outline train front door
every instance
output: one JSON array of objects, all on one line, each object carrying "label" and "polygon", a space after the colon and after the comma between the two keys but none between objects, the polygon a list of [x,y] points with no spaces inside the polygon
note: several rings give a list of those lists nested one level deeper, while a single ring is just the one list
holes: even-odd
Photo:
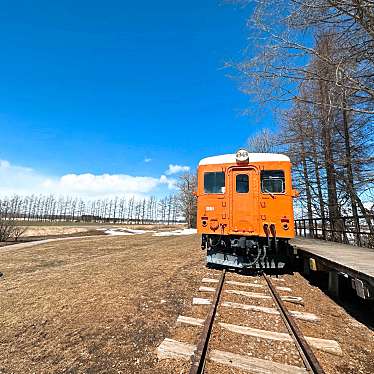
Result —
[{"label": "train front door", "polygon": [[258,230],[258,213],[259,215],[258,203],[259,185],[258,176],[255,169],[251,168],[236,168],[231,170],[230,186],[231,204],[230,214],[231,222],[231,229],[239,234],[255,234]]}]

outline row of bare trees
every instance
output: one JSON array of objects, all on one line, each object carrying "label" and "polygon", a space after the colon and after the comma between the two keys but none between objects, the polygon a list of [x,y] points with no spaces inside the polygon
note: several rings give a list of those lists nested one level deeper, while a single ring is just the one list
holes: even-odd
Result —
[{"label": "row of bare trees", "polygon": [[0,199],[0,219],[5,220],[42,221],[73,221],[96,222],[107,222],[133,224],[146,224],[163,223],[170,224],[183,221],[183,217],[179,213],[179,200],[177,196],[172,195],[159,199],[152,197],[138,200],[133,197],[127,199],[124,197],[116,197],[109,199],[100,199],[87,201],[82,199],[69,197],[61,197],[38,195],[23,196],[15,195],[11,197],[4,197]]},{"label": "row of bare trees", "polygon": [[[250,22],[253,33],[261,43],[253,56],[236,65],[242,77],[242,88],[263,104],[270,102],[289,102],[288,109],[281,112],[281,129],[273,134],[263,132],[250,140],[250,148],[279,149],[289,153],[294,165],[294,178],[303,195],[301,201],[309,223],[308,231],[312,236],[318,228],[316,218],[322,222],[329,221],[328,232],[322,233],[337,241],[352,241],[352,236],[357,245],[362,245],[360,231],[371,233],[366,238],[374,237],[373,205],[374,201],[374,154],[373,150],[374,90],[374,2],[366,0],[353,1],[315,0],[261,0],[256,3]],[[349,238],[346,233],[344,216],[350,216],[354,229]],[[374,245],[367,240],[365,245]]]}]

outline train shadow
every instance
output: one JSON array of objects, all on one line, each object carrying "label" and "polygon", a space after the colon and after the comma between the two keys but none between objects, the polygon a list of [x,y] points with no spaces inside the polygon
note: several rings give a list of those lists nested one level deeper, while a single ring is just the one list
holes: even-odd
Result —
[{"label": "train shadow", "polygon": [[210,269],[221,270],[226,269],[226,271],[246,276],[258,276],[263,274],[263,273],[270,276],[274,276],[278,277],[279,276],[289,274],[287,275],[292,275],[295,273],[295,269],[293,267],[285,265],[283,268],[246,268],[240,269],[242,268],[229,267],[216,264],[210,264],[205,266]]}]

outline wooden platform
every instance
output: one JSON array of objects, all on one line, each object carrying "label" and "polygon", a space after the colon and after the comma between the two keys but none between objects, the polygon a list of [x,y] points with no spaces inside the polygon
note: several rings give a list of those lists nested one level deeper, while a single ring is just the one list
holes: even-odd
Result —
[{"label": "wooden platform", "polygon": [[367,248],[326,241],[315,239],[309,239],[297,237],[289,242],[304,256],[315,259],[330,269],[345,273],[352,277],[364,280],[374,287],[374,249]]}]

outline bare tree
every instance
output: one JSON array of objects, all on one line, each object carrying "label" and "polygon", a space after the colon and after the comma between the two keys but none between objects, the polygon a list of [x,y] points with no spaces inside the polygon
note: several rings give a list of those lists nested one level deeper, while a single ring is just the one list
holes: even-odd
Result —
[{"label": "bare tree", "polygon": [[[239,2],[251,3],[253,10],[248,23],[251,34],[251,55],[244,62],[227,64],[237,69],[242,80],[241,89],[251,95],[261,103],[265,103],[272,100],[287,101],[292,100],[296,95],[297,85],[306,79],[307,68],[304,61],[313,58],[335,69],[336,74],[325,77],[327,83],[332,86],[344,85],[344,89],[349,89],[358,99],[350,105],[346,102],[347,110],[370,114],[374,114],[373,102],[374,98],[374,81],[373,69],[374,65],[373,8],[372,1],[368,0],[357,1],[347,0],[263,0],[253,1],[249,0]],[[316,34],[329,32],[339,44],[339,55],[321,55],[311,42]],[[333,108],[341,107],[343,103],[331,102],[320,102],[319,104]],[[320,79],[318,75],[309,74],[308,80]],[[343,82],[340,77],[344,77]]]},{"label": "bare tree", "polygon": [[14,241],[18,242],[16,241],[18,241],[20,237],[22,237],[27,230],[27,227],[15,225],[13,228],[12,237],[13,235]]},{"label": "bare tree", "polygon": [[190,173],[185,173],[180,177],[178,185],[179,191],[179,202],[182,214],[183,214],[187,222],[189,228],[196,227],[197,219],[197,200],[195,194],[197,190],[197,178],[196,174]]},{"label": "bare tree", "polygon": [[270,153],[275,152],[276,148],[276,140],[275,136],[269,129],[265,128],[249,138],[248,139],[247,144],[248,142],[248,148],[249,152],[258,153]]},{"label": "bare tree", "polygon": [[[343,214],[353,215],[354,226],[358,232],[361,214],[370,233],[374,233],[374,223],[367,207],[374,197],[373,132],[372,123],[374,115],[374,4],[372,0],[353,1],[349,0],[250,0],[240,2],[251,3],[253,11],[248,23],[251,30],[251,55],[242,62],[227,64],[237,70],[241,79],[241,89],[261,104],[269,102],[289,102],[293,107],[286,113],[284,127],[278,136],[294,162],[294,179],[301,188],[304,199],[302,203],[310,222],[317,216],[324,220],[330,218],[333,240],[348,240],[342,233],[344,229]],[[264,137],[251,139],[250,150],[269,149]],[[356,243],[361,239],[357,235]]]},{"label": "bare tree", "polygon": [[12,236],[13,234],[14,226],[13,221],[9,220],[1,219],[0,222],[0,242],[5,242],[9,240]]},{"label": "bare tree", "polygon": [[18,241],[19,238],[25,233],[26,229],[25,227],[17,225],[16,221],[12,219],[6,219],[8,220],[1,219],[0,222],[0,242],[5,242],[11,239],[15,240],[13,241]]}]

